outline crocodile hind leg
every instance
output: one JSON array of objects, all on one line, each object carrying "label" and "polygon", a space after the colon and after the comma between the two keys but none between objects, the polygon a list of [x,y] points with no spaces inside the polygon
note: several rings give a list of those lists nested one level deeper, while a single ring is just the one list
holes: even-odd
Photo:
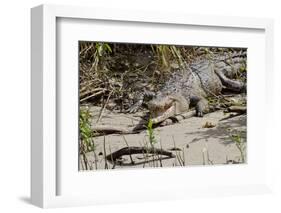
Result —
[{"label": "crocodile hind leg", "polygon": [[219,69],[214,71],[216,72],[216,73],[220,79],[223,85],[224,86],[228,89],[235,92],[246,92],[246,83],[241,82],[241,81],[230,79],[224,75],[223,71]]}]

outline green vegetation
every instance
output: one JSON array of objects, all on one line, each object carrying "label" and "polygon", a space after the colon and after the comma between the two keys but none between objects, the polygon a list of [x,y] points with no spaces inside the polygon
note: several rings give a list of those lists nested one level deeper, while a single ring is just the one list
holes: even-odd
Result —
[{"label": "green vegetation", "polygon": [[239,159],[241,163],[245,163],[246,154],[245,150],[246,152],[246,144],[243,135],[245,135],[245,132],[240,132],[239,130],[239,132],[231,134],[230,136],[233,142],[235,142],[235,144],[240,153],[240,159]]},{"label": "green vegetation", "polygon": [[150,144],[152,147],[157,143],[155,136],[153,127],[153,123],[152,119],[149,119],[147,127],[148,136]]},{"label": "green vegetation", "polygon": [[167,45],[151,45],[151,48],[153,52],[157,57],[159,67],[166,68],[166,69],[170,67],[172,62],[176,60],[179,66],[183,67],[184,65],[184,60],[181,52],[182,48],[174,46],[174,45],[169,46]]},{"label": "green vegetation", "polygon": [[80,131],[80,144],[79,148],[80,154],[81,155],[83,156],[83,160],[85,168],[88,169],[88,166],[91,170],[92,169],[91,166],[88,161],[86,155],[87,152],[94,152],[95,155],[95,144],[93,138],[94,137],[93,132],[91,128],[91,121],[90,123],[91,116],[91,112],[90,114],[89,110],[85,109],[84,110],[80,109],[79,125]]},{"label": "green vegetation", "polygon": [[87,110],[81,110],[80,113],[79,126],[80,124],[80,140],[83,142],[84,146],[83,150],[84,150],[87,152],[94,151],[95,149],[95,145],[92,138],[93,138],[93,133],[91,127],[90,119],[91,117],[91,113]]}]

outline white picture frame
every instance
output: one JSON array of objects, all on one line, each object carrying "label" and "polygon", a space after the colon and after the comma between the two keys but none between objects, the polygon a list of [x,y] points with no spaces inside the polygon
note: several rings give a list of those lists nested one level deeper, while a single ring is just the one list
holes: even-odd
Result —
[{"label": "white picture frame", "polygon": [[[190,197],[235,195],[271,192],[271,179],[270,148],[270,118],[266,116],[265,105],[274,103],[269,92],[272,88],[273,68],[273,21],[269,19],[205,16],[201,15],[153,13],[152,11],[126,11],[107,9],[105,14],[103,9],[68,6],[42,5],[31,9],[31,18],[32,28],[31,33],[32,79],[31,128],[32,132],[31,137],[31,199],[32,203],[43,208],[65,206],[87,205],[103,203],[132,202],[147,200],[181,199]],[[168,29],[179,26],[194,26],[203,30],[207,29],[230,32],[247,31],[260,33],[259,41],[264,47],[262,53],[258,53],[263,65],[259,74],[248,82],[254,91],[257,87],[253,82],[263,82],[265,86],[258,88],[263,95],[256,113],[264,112],[265,113],[261,120],[266,126],[266,131],[256,138],[261,141],[265,139],[264,149],[257,142],[257,148],[252,147],[254,155],[261,155],[263,165],[259,167],[253,163],[254,167],[251,173],[264,174],[251,183],[250,178],[243,181],[243,177],[236,183],[230,184],[226,182],[203,183],[199,181],[192,182],[192,186],[185,183],[185,178],[188,174],[196,180],[215,169],[208,167],[192,169],[186,173],[187,168],[152,170],[124,171],[117,173],[110,172],[110,177],[107,172],[93,173],[83,173],[86,187],[93,178],[105,181],[109,181],[119,177],[120,179],[145,178],[144,173],[150,178],[162,178],[156,183],[149,186],[152,190],[147,196],[142,191],[134,194],[130,186],[125,186],[121,189],[122,196],[112,192],[108,194],[97,187],[97,194],[85,193],[87,188],[78,193],[73,193],[80,189],[75,186],[75,181],[79,180],[67,175],[73,176],[73,167],[70,173],[63,169],[65,164],[59,164],[62,147],[57,144],[59,132],[57,128],[58,106],[58,97],[57,93],[61,82],[57,77],[58,63],[57,59],[58,43],[58,23],[60,19],[71,21],[75,20],[100,21],[100,26],[105,21],[115,22],[121,27],[127,23],[140,24],[144,26],[151,24],[157,27],[163,26]],[[236,172],[242,176],[243,172],[250,172],[251,160],[245,167],[216,168],[217,174]],[[60,177],[68,177],[67,193],[60,193],[60,184],[66,184],[67,180]],[[179,180],[178,187],[172,184],[176,175],[180,175],[184,178]],[[210,44],[207,35],[201,37],[201,44]],[[69,147],[70,153],[75,153],[75,148],[73,144]],[[166,183],[166,189],[162,191],[160,185]],[[222,42],[223,38],[219,38],[216,42]],[[220,45],[214,41],[213,45]],[[249,140],[256,140],[253,136]],[[253,95],[253,101],[256,101]],[[88,191],[92,190],[90,186]],[[141,188],[145,188],[142,184]]]}]

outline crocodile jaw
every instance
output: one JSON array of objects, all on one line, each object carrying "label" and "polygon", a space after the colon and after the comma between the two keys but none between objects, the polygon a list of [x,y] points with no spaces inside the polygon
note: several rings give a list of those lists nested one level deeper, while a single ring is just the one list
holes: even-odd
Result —
[{"label": "crocodile jaw", "polygon": [[162,113],[161,112],[153,118],[151,119],[154,124],[160,123],[161,122],[169,118],[170,117],[174,116],[176,113],[176,108],[174,104],[171,106]]},{"label": "crocodile jaw", "polygon": [[148,103],[148,108],[151,114],[152,120],[152,122],[156,124],[161,122],[165,120],[178,114],[180,114],[188,110],[189,106],[189,103],[186,98],[185,98],[180,94],[174,94],[170,95],[164,96],[160,96],[154,99]]}]

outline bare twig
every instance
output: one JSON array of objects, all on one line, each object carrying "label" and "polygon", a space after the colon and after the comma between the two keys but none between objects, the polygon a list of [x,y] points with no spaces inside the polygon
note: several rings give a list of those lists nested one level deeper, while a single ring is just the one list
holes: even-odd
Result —
[{"label": "bare twig", "polygon": [[105,139],[105,135],[104,137],[103,143],[104,153],[104,157],[105,165],[105,169],[108,169],[107,159],[106,154],[106,150]]},{"label": "bare twig", "polygon": [[108,104],[109,98],[110,98],[113,91],[112,90],[109,94],[105,103],[100,111],[100,113],[98,119],[96,123],[97,123],[101,120],[104,110],[105,109],[107,104]]},{"label": "bare twig", "polygon": [[105,89],[103,90],[98,92],[84,98],[79,101],[82,102],[90,98],[92,98],[101,94],[103,94],[106,90]]}]

